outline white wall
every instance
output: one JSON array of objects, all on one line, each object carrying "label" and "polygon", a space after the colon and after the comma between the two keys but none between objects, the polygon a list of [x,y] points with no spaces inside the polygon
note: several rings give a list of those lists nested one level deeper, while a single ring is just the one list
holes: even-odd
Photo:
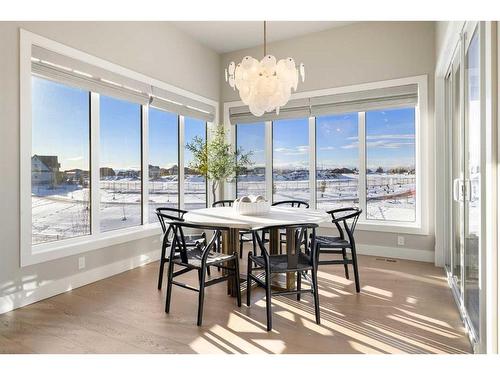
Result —
[{"label": "white wall", "polygon": [[0,193],[0,312],[63,290],[109,275],[110,270],[125,270],[159,255],[158,238],[149,238],[87,253],[85,273],[78,271],[77,260],[75,256],[23,268],[19,268],[19,219],[20,213],[19,190],[19,28],[25,29],[168,83],[218,101],[220,78],[217,74],[220,66],[220,56],[165,22],[0,22]]},{"label": "white wall", "polygon": [[[430,134],[434,134],[434,80],[435,58],[435,22],[360,22],[341,27],[319,32],[288,40],[276,42],[268,45],[267,51],[278,58],[293,57],[296,62],[304,62],[306,69],[306,79],[304,83],[299,83],[299,92],[343,86],[428,74],[428,102]],[[397,234],[368,231],[358,231],[357,238],[365,252],[369,252],[371,245],[375,252],[381,252],[385,249],[390,250],[384,253],[397,257],[399,249],[400,255],[407,257],[408,253],[397,247]],[[434,260],[434,224],[430,223],[431,235],[407,235],[404,248],[418,251],[415,259]],[[249,55],[258,58],[263,55],[263,47],[258,47],[222,54],[220,73],[232,61],[239,62],[244,56]],[[237,92],[233,91],[221,76],[221,106],[228,101],[239,100]],[[430,186],[434,186],[433,170],[434,160],[433,139],[429,139],[429,163],[432,167]],[[430,216],[434,218],[434,194],[431,190],[429,206],[433,211]]]}]

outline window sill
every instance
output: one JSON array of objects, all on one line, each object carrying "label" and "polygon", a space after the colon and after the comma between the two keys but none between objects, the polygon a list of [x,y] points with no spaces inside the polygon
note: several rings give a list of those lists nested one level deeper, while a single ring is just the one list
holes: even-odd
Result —
[{"label": "window sill", "polygon": [[37,264],[74,255],[128,242],[154,236],[159,236],[161,232],[159,224],[148,224],[137,227],[122,229],[98,234],[64,240],[32,246],[30,253],[21,254],[21,267]]},{"label": "window sill", "polygon": [[[380,223],[368,221],[363,221],[359,220],[356,228],[357,230],[366,231],[381,232],[403,234],[425,235],[429,235],[428,229],[416,223],[392,222],[382,222]],[[326,222],[322,224],[321,223],[320,228],[335,228],[331,222]]]}]

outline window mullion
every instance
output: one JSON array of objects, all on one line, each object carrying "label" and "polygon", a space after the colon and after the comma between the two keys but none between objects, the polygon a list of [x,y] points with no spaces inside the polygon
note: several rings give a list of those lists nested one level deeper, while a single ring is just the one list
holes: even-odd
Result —
[{"label": "window mullion", "polygon": [[141,134],[142,150],[142,170],[141,174],[142,206],[142,221],[143,225],[149,223],[149,105],[142,105],[141,107],[142,115],[141,120],[142,118],[141,124],[142,130]]},{"label": "window mullion", "polygon": [[309,117],[309,179],[310,201],[310,207],[316,208],[316,157],[316,117]]},{"label": "window mullion", "polygon": [[363,211],[360,218],[362,221],[366,220],[367,199],[366,180],[366,128],[365,124],[366,114],[365,112],[358,112],[358,145],[359,159],[358,182],[358,192],[359,206]]},{"label": "window mullion", "polygon": [[179,123],[178,140],[179,138],[178,145],[178,166],[179,164],[178,171],[178,189],[179,193],[178,200],[178,204],[180,209],[184,209],[184,194],[185,190],[184,171],[185,142],[185,118],[183,115],[179,115]]},{"label": "window mullion", "polygon": [[91,130],[90,145],[90,163],[91,177],[90,181],[91,201],[91,234],[96,235],[100,233],[100,148],[99,144],[100,136],[100,94],[93,92],[90,95],[90,126]]},{"label": "window mullion", "polygon": [[265,124],[265,173],[266,191],[266,195],[269,202],[273,203],[273,150],[272,127],[272,121],[266,121]]}]

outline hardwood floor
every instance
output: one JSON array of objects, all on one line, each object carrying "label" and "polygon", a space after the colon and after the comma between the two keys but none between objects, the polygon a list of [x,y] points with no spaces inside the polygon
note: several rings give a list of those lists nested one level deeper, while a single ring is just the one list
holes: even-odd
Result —
[{"label": "hardwood floor", "polygon": [[[267,333],[265,325],[265,301],[262,289],[253,289],[252,307],[237,307],[235,299],[227,296],[225,283],[206,288],[204,326],[196,327],[197,294],[174,286],[171,314],[164,314],[165,286],[161,292],[156,289],[158,262],[153,263],[45,300],[0,316],[0,353],[470,353],[471,349],[442,270],[428,263],[359,256],[362,292],[357,296],[352,280],[344,279],[342,266],[322,266],[319,271],[322,326],[315,325],[312,296],[304,295],[301,303],[289,297],[273,297],[274,331]],[[194,274],[184,276],[194,284]]]}]

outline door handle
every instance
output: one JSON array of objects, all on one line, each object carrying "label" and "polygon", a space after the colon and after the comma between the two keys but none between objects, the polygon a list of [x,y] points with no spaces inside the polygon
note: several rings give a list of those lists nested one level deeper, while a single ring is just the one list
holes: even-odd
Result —
[{"label": "door handle", "polygon": [[465,179],[464,184],[464,189],[463,187],[464,192],[463,197],[464,195],[464,201],[471,202],[472,200],[472,183],[470,179]]},{"label": "door handle", "polygon": [[462,201],[463,193],[463,185],[461,182],[463,181],[459,178],[455,178],[453,182],[453,197],[454,201],[458,202]]}]

